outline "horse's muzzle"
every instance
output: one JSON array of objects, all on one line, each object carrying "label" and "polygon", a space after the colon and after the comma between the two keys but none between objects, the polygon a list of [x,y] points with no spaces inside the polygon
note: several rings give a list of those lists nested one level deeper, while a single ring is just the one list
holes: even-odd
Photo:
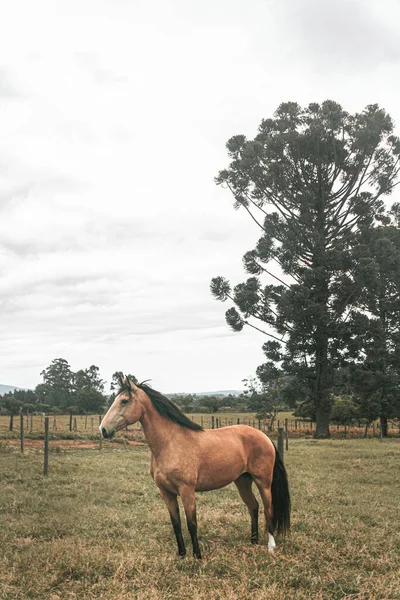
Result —
[{"label": "horse's muzzle", "polygon": [[101,430],[102,436],[105,438],[111,439],[115,434],[115,431],[113,430],[109,432],[103,427]]}]

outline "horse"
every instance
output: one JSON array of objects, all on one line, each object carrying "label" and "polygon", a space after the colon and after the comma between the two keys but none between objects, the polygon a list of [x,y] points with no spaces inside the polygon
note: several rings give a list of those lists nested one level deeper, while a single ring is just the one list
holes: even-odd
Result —
[{"label": "horse", "polygon": [[273,553],[276,545],[273,533],[284,534],[290,529],[290,495],[286,470],[273,442],[262,432],[246,425],[237,425],[211,430],[204,429],[184,415],[174,403],[144,382],[135,384],[128,377],[120,381],[121,386],[115,399],[99,426],[101,435],[105,438],[112,438],[115,432],[139,421],[151,452],[150,472],[168,509],[178,548],[178,555],[183,558],[186,554],[177,497],[181,498],[192,543],[194,557],[201,559],[201,553],[198,541],[195,492],[202,492],[221,488],[233,482],[236,486],[241,498],[246,505],[251,518],[251,543],[257,544],[259,540],[258,527],[259,505],[252,490],[252,482],[256,484],[263,503],[268,539],[268,550]]}]

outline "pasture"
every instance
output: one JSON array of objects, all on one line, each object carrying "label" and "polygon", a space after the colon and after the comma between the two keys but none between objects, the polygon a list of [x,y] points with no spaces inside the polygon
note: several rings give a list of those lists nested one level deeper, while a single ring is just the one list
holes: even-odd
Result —
[{"label": "pasture", "polygon": [[206,598],[211,600],[262,599],[400,599],[398,568],[400,554],[399,503],[400,439],[385,440],[338,440],[322,441],[294,439],[285,458],[292,494],[292,533],[285,539],[277,539],[278,547],[275,555],[268,554],[266,536],[262,534],[260,546],[251,546],[249,542],[250,524],[248,514],[233,485],[223,489],[198,495],[199,538],[204,557],[201,562],[192,558],[178,559],[168,513],[148,472],[150,456],[146,446],[127,446],[105,441],[102,450],[59,450],[51,454],[49,477],[42,476],[43,453],[37,448],[27,448],[22,455],[4,439],[0,444],[1,512],[0,542],[2,550],[0,569],[0,596],[2,600],[109,600],[157,600]]}]

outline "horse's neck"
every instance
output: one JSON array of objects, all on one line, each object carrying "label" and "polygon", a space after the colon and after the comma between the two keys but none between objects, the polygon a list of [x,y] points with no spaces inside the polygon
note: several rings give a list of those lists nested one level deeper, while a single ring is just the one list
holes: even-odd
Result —
[{"label": "horse's neck", "polygon": [[140,420],[144,434],[150,449],[156,458],[161,452],[166,450],[169,445],[174,442],[179,435],[181,428],[180,426],[161,416],[154,407],[150,399],[143,401],[143,414]]}]

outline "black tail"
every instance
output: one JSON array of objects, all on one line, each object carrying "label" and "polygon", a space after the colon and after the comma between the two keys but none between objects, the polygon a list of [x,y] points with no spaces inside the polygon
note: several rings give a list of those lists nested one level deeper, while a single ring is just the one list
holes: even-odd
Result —
[{"label": "black tail", "polygon": [[273,479],[271,488],[273,509],[272,528],[274,532],[276,529],[278,534],[285,534],[290,528],[290,521],[291,503],[287,475],[287,473],[282,460],[274,444],[276,454],[273,473]]}]

